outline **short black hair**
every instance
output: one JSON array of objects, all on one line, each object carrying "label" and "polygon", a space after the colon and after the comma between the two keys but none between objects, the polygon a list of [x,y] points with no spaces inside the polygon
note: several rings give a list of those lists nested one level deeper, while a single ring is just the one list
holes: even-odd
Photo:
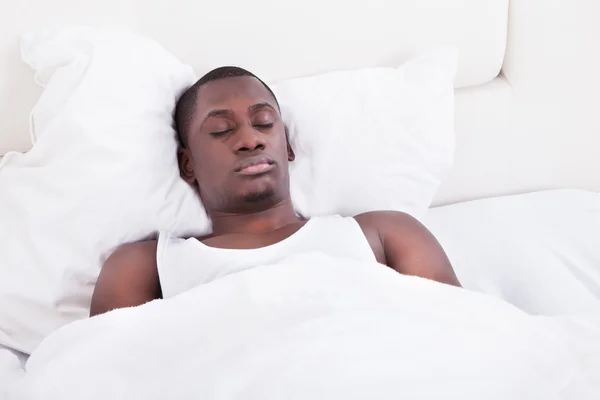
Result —
[{"label": "short black hair", "polygon": [[234,66],[224,66],[214,69],[207,73],[183,93],[177,102],[174,115],[175,127],[181,147],[187,147],[188,143],[188,132],[197,101],[198,90],[201,86],[209,82],[226,78],[248,76],[256,78],[260,82],[261,82],[273,97],[279,109],[279,104],[275,95],[266,83],[252,73],[242,68]]}]

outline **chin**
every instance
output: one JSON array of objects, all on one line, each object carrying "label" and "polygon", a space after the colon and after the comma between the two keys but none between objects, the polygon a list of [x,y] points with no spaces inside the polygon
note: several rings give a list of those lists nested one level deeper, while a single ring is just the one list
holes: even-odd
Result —
[{"label": "chin", "polygon": [[240,198],[245,202],[253,203],[258,202],[262,202],[270,199],[276,197],[278,191],[276,183],[271,179],[264,179],[268,177],[262,177],[259,179],[255,179],[249,182],[243,182],[246,183],[238,186],[239,189],[238,196]]},{"label": "chin", "polygon": [[249,203],[255,203],[264,202],[271,199],[275,198],[275,191],[271,189],[259,191],[252,191],[245,194],[241,196],[243,201]]}]

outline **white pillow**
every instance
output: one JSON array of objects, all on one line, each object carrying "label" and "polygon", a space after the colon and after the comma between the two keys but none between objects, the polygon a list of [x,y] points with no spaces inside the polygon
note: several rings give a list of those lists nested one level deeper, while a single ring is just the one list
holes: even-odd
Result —
[{"label": "white pillow", "polygon": [[422,221],[436,236],[447,253],[461,282],[465,287],[499,297],[532,314],[577,316],[582,315],[600,315],[600,194],[576,190],[550,190],[533,193],[478,200],[431,209]]},{"label": "white pillow", "polygon": [[8,394],[21,378],[22,379],[25,373],[24,366],[27,360],[26,356],[4,346],[0,345],[0,399],[9,399]]},{"label": "white pillow", "polygon": [[[164,229],[180,235],[201,234],[210,231],[210,224],[196,194],[179,177],[176,159],[176,139],[171,116],[179,93],[197,79],[192,70],[151,40],[131,33],[84,28],[35,31],[24,36],[22,46],[23,59],[36,70],[36,80],[47,87],[32,114],[34,147],[28,154],[7,154],[0,170],[0,187],[11,188],[0,193],[0,304],[11,306],[0,308],[0,343],[30,354],[44,337],[64,324],[87,317],[93,289],[104,259],[120,244],[140,240]],[[457,54],[440,50],[401,67],[342,72],[282,82],[277,86],[298,157],[291,172],[293,201],[306,217],[328,213],[352,214],[381,208],[401,210],[417,216],[429,206],[442,175],[451,163],[454,137],[452,130],[452,84]],[[363,143],[368,136],[373,142]]]},{"label": "white pillow", "polygon": [[337,213],[349,216],[368,211],[388,209],[407,212],[418,218],[427,210],[445,174],[452,164],[454,149],[454,133],[453,80],[457,65],[457,52],[453,49],[443,48],[413,59],[398,68],[374,68],[352,71],[333,72],[311,77],[295,79],[279,83],[274,89],[282,106],[284,117],[290,129],[291,144],[298,158],[291,165],[291,186],[294,205],[299,213],[306,216],[328,215]]},{"label": "white pillow", "polygon": [[33,112],[36,142],[30,153],[6,155],[0,170],[0,267],[0,343],[30,354],[45,336],[60,326],[88,315],[92,291],[104,258],[120,244],[141,239],[160,229],[171,230],[184,234],[197,227],[205,226],[208,222],[193,191],[179,177],[176,158],[177,141],[172,125],[172,113],[178,94],[196,79],[193,71],[152,41],[132,34],[81,28],[41,31],[25,35],[22,44],[23,59],[37,70],[37,80],[48,85]]}]

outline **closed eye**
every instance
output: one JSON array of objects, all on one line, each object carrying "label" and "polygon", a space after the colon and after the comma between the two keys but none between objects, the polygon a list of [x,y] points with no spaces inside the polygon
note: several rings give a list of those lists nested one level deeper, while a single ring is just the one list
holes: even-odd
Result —
[{"label": "closed eye", "polygon": [[226,130],[214,132],[211,132],[210,135],[216,138],[221,137],[227,134],[228,134],[234,130],[232,129],[228,129]]},{"label": "closed eye", "polygon": [[267,124],[254,124],[255,129],[256,128],[263,129],[267,129],[272,128],[274,124],[273,123],[269,123]]}]

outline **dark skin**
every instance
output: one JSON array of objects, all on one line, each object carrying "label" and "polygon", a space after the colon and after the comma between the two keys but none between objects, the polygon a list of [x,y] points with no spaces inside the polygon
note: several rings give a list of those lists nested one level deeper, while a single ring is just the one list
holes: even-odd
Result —
[{"label": "dark skin", "polygon": [[[244,76],[226,78],[209,82],[200,87],[195,111],[188,132],[188,145],[178,151],[181,177],[196,188],[213,224],[213,232],[208,236],[198,239],[208,246],[231,249],[250,249],[262,247],[284,240],[300,229],[307,222],[297,216],[292,205],[289,188],[288,163],[294,161],[295,155],[288,141],[285,127],[275,100],[266,88],[256,78]],[[445,253],[433,235],[415,219],[407,214],[393,211],[374,211],[355,216],[372,249],[377,261],[403,274],[416,276],[460,287],[459,282]],[[94,316],[115,309],[140,305],[162,297],[156,262],[157,241],[144,241],[122,245],[106,261],[98,279],[92,299],[90,315]]]}]

